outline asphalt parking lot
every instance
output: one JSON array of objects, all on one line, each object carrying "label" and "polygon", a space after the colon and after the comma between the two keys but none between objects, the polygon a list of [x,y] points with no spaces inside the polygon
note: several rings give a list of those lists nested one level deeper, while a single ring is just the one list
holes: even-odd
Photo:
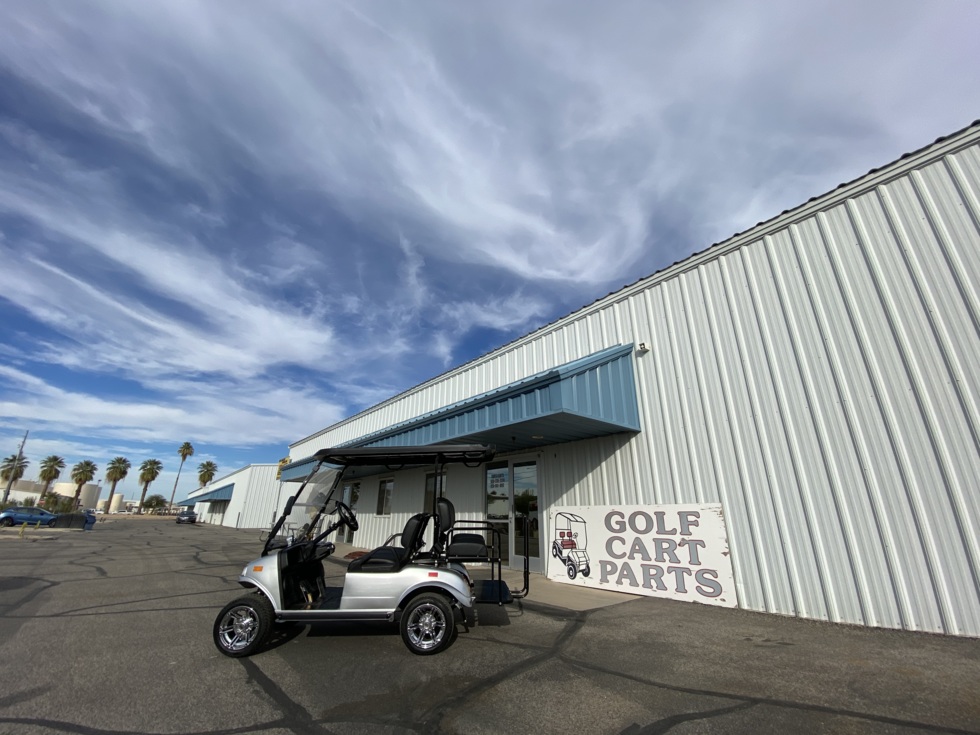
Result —
[{"label": "asphalt parking lot", "polygon": [[[129,733],[507,733],[527,731],[581,735],[588,733],[980,733],[980,641],[838,626],[655,599],[638,599],[589,611],[572,611],[529,598],[522,608],[480,608],[480,626],[461,633],[451,649],[435,657],[417,657],[407,651],[393,626],[379,625],[298,626],[280,631],[266,651],[246,660],[220,656],[210,638],[215,613],[241,591],[235,580],[244,563],[259,553],[258,532],[175,524],[172,519],[123,517],[99,523],[93,531],[0,532],[0,734],[75,733],[98,735]],[[342,566],[330,564],[328,574],[342,576]]]}]

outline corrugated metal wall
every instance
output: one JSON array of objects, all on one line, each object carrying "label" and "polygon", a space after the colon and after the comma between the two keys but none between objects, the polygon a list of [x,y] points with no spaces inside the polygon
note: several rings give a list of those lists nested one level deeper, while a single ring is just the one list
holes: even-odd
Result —
[{"label": "corrugated metal wall", "polygon": [[250,465],[242,481],[242,501],[240,505],[236,502],[239,497],[238,483],[223,525],[241,528],[255,528],[268,529],[290,494],[290,487],[283,488],[276,478],[278,466],[273,464]]},{"label": "corrugated metal wall", "polygon": [[352,439],[617,344],[646,342],[651,350],[635,358],[642,433],[550,447],[541,452],[541,493],[544,504],[669,503],[722,502],[727,518],[740,607],[839,622],[980,636],[980,242],[980,129],[976,126],[600,301],[473,363],[464,366],[295,446],[294,457]]},{"label": "corrugated metal wall", "polygon": [[272,464],[257,464],[244,467],[212,482],[207,489],[195,493],[199,495],[228,484],[235,484],[231,500],[226,503],[199,503],[194,506],[201,522],[215,523],[234,528],[246,528],[269,529],[274,518],[276,510],[282,506],[289,494],[289,488],[281,488],[276,476],[278,465]]},{"label": "corrugated metal wall", "polygon": [[[355,507],[360,529],[354,534],[353,545],[364,548],[373,548],[382,544],[392,535],[401,533],[410,517],[423,510],[425,491],[426,475],[432,471],[428,467],[406,470],[365,477],[353,481],[360,482],[359,498]],[[457,520],[483,519],[483,469],[452,465],[445,468],[445,495],[453,501],[457,511]],[[382,517],[376,514],[380,482],[382,478],[393,478],[394,484],[390,500],[390,514]],[[433,527],[431,523],[425,533],[426,547],[432,546],[433,538]],[[296,484],[289,483],[295,492]]]}]

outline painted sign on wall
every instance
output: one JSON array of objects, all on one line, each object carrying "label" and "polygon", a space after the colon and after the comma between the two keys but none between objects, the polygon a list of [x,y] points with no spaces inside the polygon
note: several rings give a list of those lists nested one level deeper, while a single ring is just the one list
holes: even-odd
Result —
[{"label": "painted sign on wall", "polygon": [[546,575],[552,580],[589,587],[649,596],[665,597],[735,608],[737,603],[726,530],[721,504],[706,505],[604,506],[555,507],[550,510],[552,535]]}]

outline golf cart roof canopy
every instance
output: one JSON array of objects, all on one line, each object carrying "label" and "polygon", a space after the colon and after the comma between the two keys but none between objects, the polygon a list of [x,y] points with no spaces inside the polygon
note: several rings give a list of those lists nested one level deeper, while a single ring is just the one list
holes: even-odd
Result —
[{"label": "golf cart roof canopy", "polygon": [[492,446],[480,444],[443,444],[423,446],[391,446],[327,448],[318,450],[311,459],[342,467],[363,466],[382,466],[392,469],[414,465],[425,465],[455,463],[475,465],[494,459],[495,450]]}]

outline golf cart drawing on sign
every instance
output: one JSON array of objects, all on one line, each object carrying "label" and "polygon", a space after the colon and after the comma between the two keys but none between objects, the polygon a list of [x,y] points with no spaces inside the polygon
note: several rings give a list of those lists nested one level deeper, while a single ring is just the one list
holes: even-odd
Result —
[{"label": "golf cart drawing on sign", "polygon": [[568,578],[573,580],[580,572],[584,578],[590,575],[589,557],[587,551],[587,544],[586,523],[582,517],[571,513],[560,512],[555,515],[554,539],[552,546],[552,555],[565,565]]},{"label": "golf cart drawing on sign", "polygon": [[[432,512],[420,512],[409,518],[402,532],[389,538],[385,544],[349,562],[342,587],[326,586],[323,562],[335,551],[335,543],[326,539],[343,526],[356,532],[359,522],[349,506],[333,497],[354,471],[361,475],[378,474],[410,467],[433,465],[437,477],[445,465],[457,462],[474,468],[492,459],[495,451],[487,445],[446,445],[415,447],[374,447],[323,449],[313,454],[313,467],[297,491],[289,498],[267,537],[261,556],[245,566],[237,581],[252,592],[233,600],[220,611],[213,625],[213,639],[220,653],[237,658],[261,651],[276,624],[369,621],[398,623],[404,644],[416,655],[441,653],[455,641],[457,624],[475,620],[473,604],[486,601],[502,605],[527,596],[530,572],[525,562],[523,590],[511,590],[501,578],[501,544],[497,528],[484,521],[455,521],[454,506],[448,498],[434,496]],[[311,502],[299,503],[303,491],[325,465],[336,472],[329,490],[317,493]],[[294,508],[311,508],[312,518],[295,535],[283,529]],[[489,564],[490,578],[474,582],[464,565],[467,561]],[[425,531],[430,521],[434,524],[433,547],[423,552]],[[338,519],[323,525],[335,513]]]}]

